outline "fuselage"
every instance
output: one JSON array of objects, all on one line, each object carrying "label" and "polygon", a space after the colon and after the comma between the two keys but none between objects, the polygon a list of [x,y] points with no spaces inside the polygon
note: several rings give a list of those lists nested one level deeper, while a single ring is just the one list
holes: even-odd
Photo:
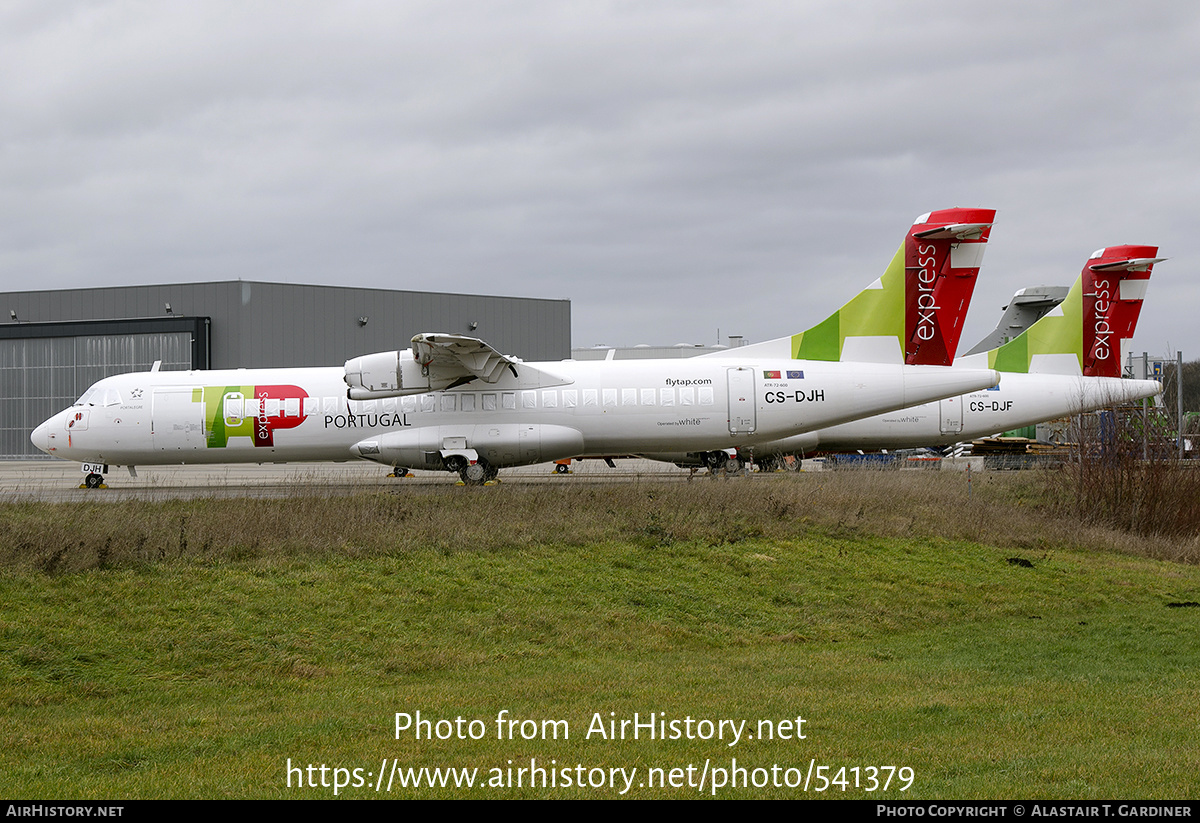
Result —
[{"label": "fuselage", "polygon": [[865,418],[763,444],[755,448],[755,455],[800,454],[822,451],[895,449],[946,445],[988,436],[1090,410],[1124,404],[1157,395],[1162,389],[1156,381],[1046,374],[1005,373],[997,387]]},{"label": "fuselage", "polygon": [[496,468],[578,456],[663,451],[689,451],[755,445],[897,408],[994,384],[999,376],[991,370],[785,360],[776,362],[744,363],[698,360],[533,363],[517,365],[493,384],[477,380],[449,390],[363,401],[348,400],[343,367],[133,373],[101,379],[73,406],[47,420],[30,435],[35,446],[54,456],[81,462],[127,465],[369,459],[386,464],[440,468],[446,454],[471,449]]}]

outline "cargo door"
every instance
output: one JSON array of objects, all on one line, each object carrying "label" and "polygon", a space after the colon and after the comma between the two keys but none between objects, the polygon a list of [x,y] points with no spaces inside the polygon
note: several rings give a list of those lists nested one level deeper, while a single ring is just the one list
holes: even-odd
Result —
[{"label": "cargo door", "polygon": [[728,390],[729,430],[731,434],[752,434],[756,428],[756,412],[754,376],[754,369],[746,367],[728,369]]},{"label": "cargo door", "polygon": [[153,393],[151,426],[154,446],[157,450],[170,452],[199,450],[206,448],[204,420],[204,404],[199,396],[201,389],[185,388],[156,389]]},{"label": "cargo door", "polygon": [[943,434],[957,434],[963,430],[963,396],[956,396],[940,400],[940,429]]}]

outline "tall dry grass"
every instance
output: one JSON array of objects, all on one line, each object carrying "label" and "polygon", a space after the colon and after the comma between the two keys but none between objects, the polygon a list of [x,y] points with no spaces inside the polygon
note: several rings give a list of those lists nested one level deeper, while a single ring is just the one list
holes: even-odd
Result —
[{"label": "tall dry grass", "polygon": [[1186,543],[1200,537],[1200,469],[1193,460],[1178,460],[1176,443],[1155,425],[1146,423],[1137,411],[1120,410],[1098,419],[1102,424],[1081,429],[1080,444],[1064,468],[1061,513],[1087,523],[1101,524],[1139,537],[1167,539]]},{"label": "tall dry grass", "polygon": [[[1125,464],[1110,468],[1078,465],[1061,473],[990,472],[968,477],[958,472],[821,472],[696,482],[536,485],[505,484],[490,488],[419,486],[326,499],[312,493],[288,499],[198,499],[189,501],[64,504],[20,503],[0,505],[0,569],[51,574],[169,562],[228,562],[291,563],[318,556],[361,556],[419,551],[518,551],[527,546],[583,546],[618,541],[648,548],[691,541],[714,545],[754,540],[783,541],[811,533],[962,540],[1035,551],[1078,546],[1127,552],[1188,563],[1200,561],[1199,520],[1182,519],[1178,528],[1159,528],[1171,506],[1183,510],[1200,474],[1154,467],[1139,473]],[[1106,512],[1135,511],[1138,530]]]}]

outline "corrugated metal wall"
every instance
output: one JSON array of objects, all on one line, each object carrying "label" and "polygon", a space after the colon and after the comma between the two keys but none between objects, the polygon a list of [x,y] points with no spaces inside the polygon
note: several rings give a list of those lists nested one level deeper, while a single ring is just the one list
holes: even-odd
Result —
[{"label": "corrugated metal wall", "polygon": [[[211,368],[260,368],[337,365],[362,354],[406,348],[413,335],[423,332],[461,333],[482,338],[501,351],[531,361],[570,358],[570,301],[239,281],[223,282],[45,291],[0,292],[0,318],[15,312],[18,323],[2,323],[6,339],[0,339],[0,457],[39,456],[27,439],[32,428],[71,403],[95,380],[112,374],[147,369],[156,358],[164,360],[163,369],[192,367],[191,335],[109,333],[103,329],[81,336],[21,338],[20,324],[155,318],[175,317],[210,318]],[[177,354],[157,354],[172,346],[181,346]]]},{"label": "corrugated metal wall", "polygon": [[39,322],[164,317],[167,303],[174,315],[205,316],[212,318],[212,368],[313,366],[338,365],[358,355],[407,347],[412,336],[422,332],[462,333],[480,337],[503,352],[529,360],[562,360],[570,357],[570,301],[240,281],[208,283],[0,293],[0,318],[15,310],[19,322]]}]

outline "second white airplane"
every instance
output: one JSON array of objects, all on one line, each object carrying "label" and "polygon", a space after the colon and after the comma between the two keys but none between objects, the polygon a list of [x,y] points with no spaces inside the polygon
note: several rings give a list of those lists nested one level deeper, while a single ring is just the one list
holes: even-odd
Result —
[{"label": "second white airplane", "polygon": [[[1101,408],[1117,406],[1157,395],[1162,389],[1157,381],[1121,378],[1123,352],[1133,335],[1154,264],[1161,262],[1155,246],[1125,245],[1099,249],[1090,256],[1063,302],[1011,341],[989,351],[960,358],[956,367],[993,367],[1001,372],[1002,382],[997,387],[815,430],[755,447],[754,458],[768,465],[777,456],[836,451],[894,449],[948,445]],[[658,455],[659,459],[672,459],[671,455]]]}]

